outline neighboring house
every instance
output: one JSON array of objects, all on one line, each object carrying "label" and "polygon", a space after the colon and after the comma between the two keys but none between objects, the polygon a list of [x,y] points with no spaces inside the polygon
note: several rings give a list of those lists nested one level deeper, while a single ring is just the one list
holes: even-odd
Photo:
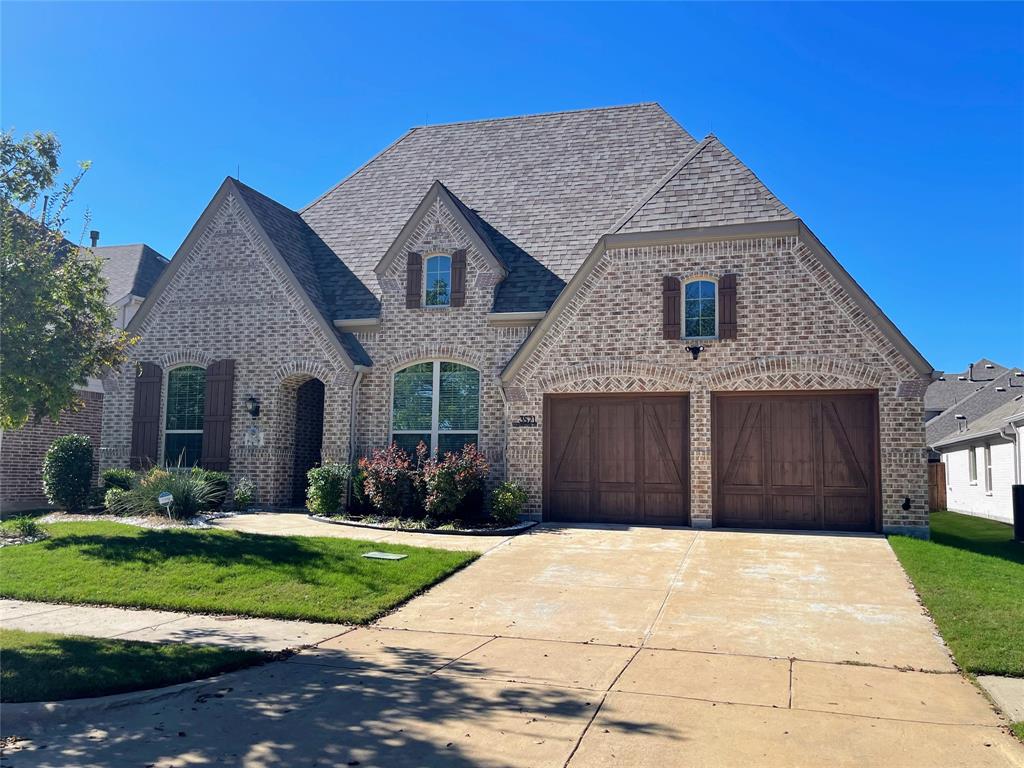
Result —
[{"label": "neighboring house", "polygon": [[926,422],[936,417],[960,401],[992,382],[1001,374],[1007,371],[1005,367],[984,358],[970,364],[963,373],[942,373],[930,384],[925,394],[924,405]]},{"label": "neighboring house", "polygon": [[297,213],[232,178],[225,180],[128,327],[142,335],[131,363],[106,382],[102,461],[107,465],[194,461],[256,480],[264,504],[302,503],[306,468],[323,459],[346,461],[392,442],[409,449],[421,440],[443,452],[474,441],[490,460],[495,480],[511,478],[528,489],[530,517],[550,520],[928,533],[923,400],[933,370],[810,231],[714,135],[697,142],[655,103],[415,128]]},{"label": "neighboring house", "polygon": [[1011,488],[1013,484],[1021,484],[1024,471],[1022,464],[1022,440],[1024,430],[1024,387],[1018,387],[1011,399],[971,422],[962,431],[956,432],[931,445],[941,454],[941,461],[945,465],[947,508],[951,510],[1010,523],[1013,519]]},{"label": "neighboring house", "polygon": [[[5,511],[46,505],[42,490],[41,469],[44,455],[53,440],[64,434],[77,433],[90,436],[98,453],[102,426],[103,395],[102,382],[92,379],[78,391],[83,404],[79,410],[64,413],[56,423],[47,418],[37,421],[31,420],[19,430],[4,432],[0,444],[0,507]],[[103,274],[108,286],[107,293],[108,303],[115,308],[117,328],[125,327],[169,262],[146,244],[98,247],[90,249],[104,260]]]},{"label": "neighboring house", "polygon": [[972,426],[976,420],[1011,401],[1024,392],[1024,374],[1019,368],[1003,369],[986,382],[973,382],[976,389],[953,403],[938,415],[926,422],[926,443],[932,449],[946,438]]}]

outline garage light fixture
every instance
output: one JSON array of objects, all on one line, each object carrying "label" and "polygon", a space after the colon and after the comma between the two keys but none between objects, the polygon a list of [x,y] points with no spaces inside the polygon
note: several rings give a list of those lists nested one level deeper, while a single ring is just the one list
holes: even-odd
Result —
[{"label": "garage light fixture", "polygon": [[698,360],[700,352],[704,351],[705,347],[702,345],[691,345],[686,347],[686,350],[691,353],[694,361]]}]

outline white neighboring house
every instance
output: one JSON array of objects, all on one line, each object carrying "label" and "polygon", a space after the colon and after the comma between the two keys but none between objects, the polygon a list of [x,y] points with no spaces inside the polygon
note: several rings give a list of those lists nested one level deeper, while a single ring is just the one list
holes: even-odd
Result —
[{"label": "white neighboring house", "polygon": [[1019,395],[970,423],[965,418],[963,428],[930,446],[940,453],[945,467],[947,490],[947,506],[949,510],[1011,523],[1013,518],[1011,486],[1024,482],[1024,467],[1022,463],[1022,439],[1024,435],[1024,395]]}]

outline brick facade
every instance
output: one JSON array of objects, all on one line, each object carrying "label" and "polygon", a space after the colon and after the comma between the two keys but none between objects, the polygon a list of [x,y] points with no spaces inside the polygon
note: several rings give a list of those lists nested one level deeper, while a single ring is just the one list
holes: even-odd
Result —
[{"label": "brick facade", "polygon": [[91,438],[96,460],[94,467],[94,483],[98,465],[104,396],[101,392],[79,391],[83,406],[77,411],[63,413],[57,423],[45,418],[37,422],[31,420],[19,430],[3,432],[0,450],[0,509],[6,511],[10,508],[22,508],[47,505],[42,488],[42,465],[46,451],[57,437],[73,433],[86,435]]}]

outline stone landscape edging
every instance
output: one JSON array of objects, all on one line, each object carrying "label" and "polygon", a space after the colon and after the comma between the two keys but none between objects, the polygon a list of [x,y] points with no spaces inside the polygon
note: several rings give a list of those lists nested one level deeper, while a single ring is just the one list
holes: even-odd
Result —
[{"label": "stone landscape edging", "polygon": [[466,536],[504,536],[517,535],[526,531],[537,525],[538,521],[524,521],[508,527],[487,529],[423,529],[405,528],[336,519],[310,513],[306,516],[312,520],[337,525],[386,531],[418,534]]}]

